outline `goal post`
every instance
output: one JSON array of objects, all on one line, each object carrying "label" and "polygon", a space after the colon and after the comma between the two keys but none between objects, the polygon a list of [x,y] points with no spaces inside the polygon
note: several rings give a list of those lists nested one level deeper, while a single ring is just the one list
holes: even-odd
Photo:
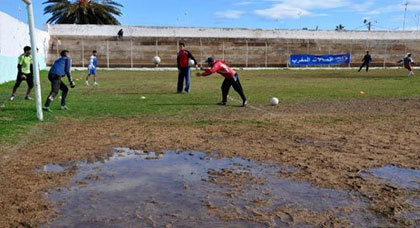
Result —
[{"label": "goal post", "polygon": [[43,112],[42,107],[41,90],[40,77],[39,68],[39,64],[37,52],[36,39],[35,27],[34,23],[33,8],[32,0],[21,0],[26,3],[27,7],[28,17],[29,30],[31,46],[32,50],[33,68],[34,79],[35,85],[35,97],[37,113],[37,117],[39,121],[43,121]]}]

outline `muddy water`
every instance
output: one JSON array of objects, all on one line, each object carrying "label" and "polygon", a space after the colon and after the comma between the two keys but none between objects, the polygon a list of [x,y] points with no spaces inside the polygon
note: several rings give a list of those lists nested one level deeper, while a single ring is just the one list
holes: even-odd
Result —
[{"label": "muddy water", "polygon": [[[293,167],[282,167],[278,165],[258,164],[251,161],[238,158],[229,159],[225,158],[218,159],[199,152],[168,152],[160,154],[117,148],[115,154],[104,162],[88,163],[78,163],[76,175],[72,180],[69,188],[58,188],[48,194],[49,199],[56,203],[58,215],[47,227],[268,227],[311,227],[317,222],[333,218],[340,219],[345,226],[366,226],[389,225],[386,220],[378,218],[365,209],[368,205],[357,196],[346,191],[316,188],[307,183],[295,182],[281,178],[282,173],[294,171]],[[65,172],[69,167],[53,164],[42,167],[44,172]],[[303,219],[297,220],[300,212]],[[310,215],[307,221],[303,215]]]},{"label": "muddy water", "polygon": [[376,177],[379,178],[383,179],[393,184],[403,187],[403,188],[418,189],[420,188],[420,170],[408,169],[390,165],[385,167],[372,169],[371,174]]},{"label": "muddy water", "polygon": [[384,167],[371,169],[371,170],[363,175],[366,177],[371,178],[375,178],[379,180],[387,182],[388,184],[396,186],[400,188],[407,189],[408,192],[406,198],[406,202],[411,205],[411,210],[405,212],[399,215],[398,218],[405,218],[411,220],[418,225],[415,227],[420,227],[420,170],[409,169],[397,167],[397,166],[390,165]]}]

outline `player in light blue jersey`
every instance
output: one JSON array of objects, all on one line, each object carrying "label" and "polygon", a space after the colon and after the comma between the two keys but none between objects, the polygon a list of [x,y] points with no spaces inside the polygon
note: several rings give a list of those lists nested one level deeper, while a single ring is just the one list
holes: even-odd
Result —
[{"label": "player in light blue jersey", "polygon": [[98,84],[96,79],[96,75],[97,63],[97,52],[95,49],[92,53],[92,57],[91,55],[90,60],[88,67],[88,72],[89,72],[86,78],[86,86],[89,86],[89,77],[92,76],[93,76],[94,80],[94,85],[97,86]]}]

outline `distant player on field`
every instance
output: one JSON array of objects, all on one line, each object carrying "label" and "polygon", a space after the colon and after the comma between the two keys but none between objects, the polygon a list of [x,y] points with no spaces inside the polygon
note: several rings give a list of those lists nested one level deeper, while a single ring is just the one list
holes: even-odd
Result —
[{"label": "distant player on field", "polygon": [[197,61],[196,60],[192,54],[187,49],[186,51],[185,44],[180,42],[179,47],[179,51],[177,57],[177,65],[179,72],[178,76],[177,93],[182,93],[183,89],[184,79],[185,81],[185,92],[188,93],[190,92],[190,77],[191,71],[189,63],[190,60],[193,60],[196,67],[198,67]]},{"label": "distant player on field", "polygon": [[361,66],[358,71],[359,72],[364,68],[362,67],[366,67],[366,72],[370,71],[369,70],[370,63],[372,62],[372,58],[369,52],[370,51],[367,51],[365,56],[364,56],[362,60],[363,64]]},{"label": "distant player on field", "polygon": [[32,90],[34,86],[33,75],[33,62],[31,52],[31,47],[27,46],[25,46],[23,50],[25,50],[23,54],[19,56],[18,61],[18,66],[17,64],[18,71],[17,78],[11,95],[9,100],[12,101],[15,99],[15,94],[20,86],[21,82],[25,80],[28,86],[25,98],[27,100],[33,100],[30,96],[31,90]]},{"label": "distant player on field", "polygon": [[51,91],[47,98],[46,102],[43,108],[44,111],[52,112],[49,107],[51,103],[60,90],[62,91],[61,110],[68,110],[66,103],[66,98],[68,94],[68,87],[62,82],[62,78],[66,76],[70,83],[71,88],[75,88],[75,84],[72,77],[70,72],[71,68],[71,60],[69,55],[69,51],[64,50],[60,53],[61,57],[55,61],[49,72],[48,78],[51,83]]},{"label": "distant player on field", "polygon": [[240,96],[242,100],[242,107],[245,107],[248,103],[247,99],[243,91],[243,89],[239,80],[239,76],[237,72],[228,66],[224,61],[220,60],[216,60],[212,57],[209,57],[206,61],[208,64],[209,68],[201,68],[204,72],[195,74],[198,76],[208,76],[216,72],[220,74],[225,78],[221,87],[222,93],[222,101],[218,104],[223,105],[227,105],[227,97],[231,86],[237,91]]},{"label": "distant player on field", "polygon": [[412,66],[414,63],[413,59],[411,58],[412,54],[410,53],[408,53],[406,57],[397,62],[398,63],[403,63],[405,68],[409,71],[408,77],[413,76],[414,76],[414,73],[412,69]]},{"label": "distant player on field", "polygon": [[90,60],[88,68],[88,72],[89,72],[86,78],[86,86],[89,86],[89,77],[92,76],[93,76],[94,80],[94,85],[97,86],[98,84],[96,78],[97,60],[97,52],[95,49],[92,53],[92,57],[91,55]]}]

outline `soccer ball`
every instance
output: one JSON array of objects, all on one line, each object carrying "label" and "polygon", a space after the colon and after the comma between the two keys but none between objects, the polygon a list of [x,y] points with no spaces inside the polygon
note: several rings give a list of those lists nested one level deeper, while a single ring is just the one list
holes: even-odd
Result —
[{"label": "soccer ball", "polygon": [[275,106],[279,104],[279,99],[275,97],[271,98],[270,102],[272,106]]},{"label": "soccer ball", "polygon": [[190,67],[194,67],[195,65],[195,64],[194,60],[190,59],[189,61],[189,65]]},{"label": "soccer ball", "polygon": [[153,62],[153,63],[157,65],[161,63],[161,58],[159,56],[155,56],[155,58],[154,56],[152,60]]}]

